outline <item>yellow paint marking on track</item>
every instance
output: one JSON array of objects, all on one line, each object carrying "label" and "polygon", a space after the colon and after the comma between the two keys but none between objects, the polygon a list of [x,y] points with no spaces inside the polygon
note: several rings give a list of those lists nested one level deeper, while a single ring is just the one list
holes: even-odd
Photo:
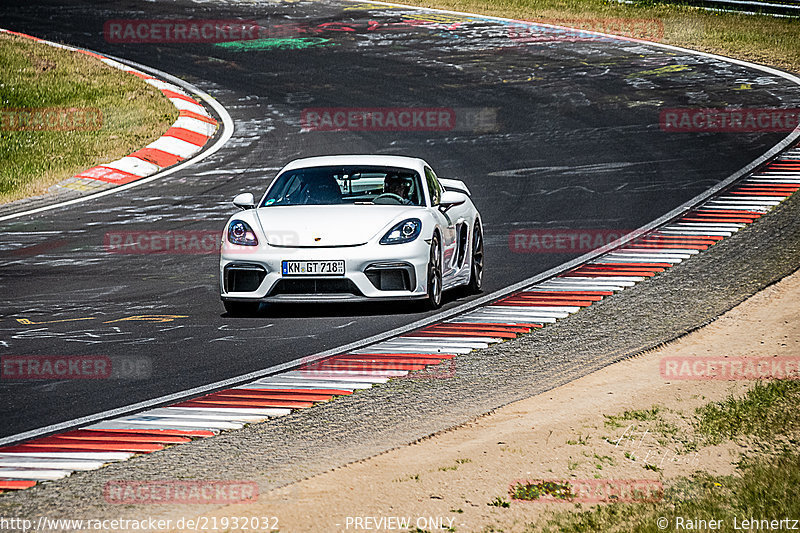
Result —
[{"label": "yellow paint marking on track", "polygon": [[504,79],[503,78],[502,83],[523,83],[533,81],[536,79],[541,79],[539,78],[535,78],[531,76],[530,76],[525,79]]},{"label": "yellow paint marking on track", "polygon": [[59,187],[71,189],[84,192],[87,191],[91,191],[105,187],[107,183],[96,180],[83,179],[79,178],[75,178],[74,180],[57,184]]},{"label": "yellow paint marking on track", "polygon": [[188,315],[137,315],[103,322],[105,324],[126,321],[145,321],[161,323],[170,322],[179,318],[188,318]]},{"label": "yellow paint marking on track", "polygon": [[28,319],[22,318],[17,318],[16,321],[21,324],[28,325],[36,325],[56,323],[76,321],[89,320],[93,320],[98,317],[84,317],[82,318],[65,319],[59,320],[47,321],[35,322]]},{"label": "yellow paint marking on track", "polygon": [[626,78],[632,78],[646,76],[657,76],[666,75],[671,73],[692,70],[690,66],[686,65],[671,65],[655,69],[642,71],[628,75]]},{"label": "yellow paint marking on track", "polygon": [[[188,318],[188,315],[136,315],[128,317],[102,322],[105,324],[126,321],[142,321],[160,323],[172,322],[176,319],[183,318]],[[95,320],[100,317],[82,317],[80,318],[65,319],[57,320],[36,322],[25,318],[20,318],[14,319],[19,323],[25,325],[38,325],[89,320]]]},{"label": "yellow paint marking on track", "polygon": [[344,8],[345,11],[354,10],[376,10],[399,9],[404,9],[399,6],[389,6],[380,4],[368,3],[360,3],[358,4],[351,5]]},{"label": "yellow paint marking on track", "polygon": [[402,18],[409,20],[424,21],[428,22],[450,24],[460,22],[470,22],[474,20],[473,18],[463,16],[447,14],[439,14],[435,13],[429,14],[419,14],[415,13],[413,14],[401,14]]}]

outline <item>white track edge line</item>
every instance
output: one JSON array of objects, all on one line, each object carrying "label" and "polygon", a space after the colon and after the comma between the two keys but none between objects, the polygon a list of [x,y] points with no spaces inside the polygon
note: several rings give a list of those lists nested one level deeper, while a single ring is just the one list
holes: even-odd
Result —
[{"label": "white track edge line", "polygon": [[[544,272],[450,309],[383,333],[281,364],[183,391],[32,430],[0,439],[0,446],[126,414],[130,414],[155,406],[259,379],[310,362],[358,348],[364,348],[381,341],[434,323],[444,321],[473,310],[486,304],[588,262],[687,212],[765,163],[795,142],[800,136],[800,125],[781,141],[756,159],[721,182],[656,219],[607,245]],[[597,33],[601,35],[711,58],[766,72],[783,78],[800,86],[800,78],[774,68],[727,57],[649,41],[637,40]],[[527,22],[506,18],[375,1],[371,3],[405,7],[423,11],[456,14],[525,24]],[[135,67],[157,73],[168,79],[176,80],[185,86],[193,86],[166,73],[129,61],[124,61],[112,56],[107,56]],[[210,96],[198,89],[198,94],[217,110],[216,104]],[[231,136],[233,124],[226,111],[224,116],[231,121]],[[214,147],[215,151],[222,147],[218,142]],[[360,0],[347,0],[355,3]]]},{"label": "white track edge line", "polygon": [[[82,48],[76,47],[74,48],[94,53],[169,80],[185,89],[202,100],[214,110],[222,120],[222,132],[220,137],[208,148],[174,166],[148,177],[96,193],[4,216],[0,216],[0,222],[31,215],[76,204],[117,193],[160,179],[196,163],[218,151],[232,137],[234,130],[234,122],[225,108],[207,93],[190,83],[160,70],[128,60]],[[39,41],[52,46],[58,44],[40,38]],[[1,27],[0,31],[7,31]]]}]

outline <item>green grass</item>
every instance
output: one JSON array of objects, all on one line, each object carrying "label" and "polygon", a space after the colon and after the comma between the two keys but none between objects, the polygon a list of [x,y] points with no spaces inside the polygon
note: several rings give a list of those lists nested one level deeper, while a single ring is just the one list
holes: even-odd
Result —
[{"label": "green grass", "polygon": [[615,462],[613,458],[609,456],[605,455],[599,455],[594,452],[593,456],[596,461],[596,468],[603,470],[602,469],[604,464],[611,466],[615,466]]},{"label": "green grass", "polygon": [[411,481],[411,480],[419,482],[420,480],[420,475],[418,474],[413,474],[415,475],[410,475],[400,478],[393,480],[396,482],[400,482]]},{"label": "green grass", "polygon": [[639,410],[626,410],[620,415],[603,415],[605,419],[605,425],[608,427],[624,427],[623,421],[637,421],[644,422],[657,420],[661,411],[660,406],[654,406],[649,409]]},{"label": "green grass", "polygon": [[655,533],[665,530],[658,527],[657,520],[662,517],[667,518],[670,531],[675,531],[676,520],[680,517],[722,520],[720,531],[732,533],[743,529],[734,529],[734,516],[741,523],[742,518],[768,519],[800,516],[800,500],[796,496],[797,488],[800,484],[800,453],[796,451],[775,457],[764,456],[744,462],[741,466],[741,475],[731,476],[712,476],[701,474],[675,482],[671,488],[665,490],[664,499],[659,503],[610,504],[598,506],[591,510],[565,511],[558,512],[546,525],[540,526],[529,525],[528,531],[569,532],[611,532]]},{"label": "green grass", "polygon": [[[800,381],[780,381],[758,382],[746,393],[740,397],[731,396],[721,402],[714,402],[697,409],[693,428],[707,444],[716,444],[725,440],[743,438],[754,439],[756,444],[751,455],[743,457],[737,465],[737,474],[728,476],[715,476],[700,472],[692,476],[666,481],[663,501],[643,503],[616,503],[601,505],[585,510],[579,506],[574,510],[557,511],[545,524],[528,524],[527,531],[566,532],[615,532],[654,533],[667,530],[708,530],[702,527],[687,527],[687,523],[677,524],[681,518],[719,520],[714,531],[731,532],[742,531],[742,519],[768,520],[800,517],[800,500],[797,496],[797,489],[800,485],[800,452],[798,446],[800,426],[796,411],[800,394]],[[658,528],[659,518],[667,520],[668,528]],[[784,442],[784,446],[775,446],[775,441]],[[618,418],[628,417],[629,412]]]},{"label": "green grass", "polygon": [[[409,3],[421,6],[551,23],[599,31],[604,27],[624,21],[639,23],[653,20],[662,30],[650,39],[670,44],[770,65],[790,71],[800,72],[800,20],[726,13],[710,12],[696,7],[649,2],[640,2],[636,4],[623,4],[610,0],[417,0]],[[643,38],[655,35],[650,29],[639,36]],[[635,29],[629,36],[638,36]]]},{"label": "green grass", "polygon": [[569,445],[587,445],[589,437],[585,437],[581,435],[579,435],[577,439],[570,439],[565,442]]},{"label": "green grass", "polygon": [[501,497],[497,496],[486,505],[491,506],[503,508],[507,508],[510,507],[510,502]]},{"label": "green grass", "polygon": [[43,193],[49,186],[95,165],[122,157],[157,139],[174,122],[178,114],[173,105],[157,90],[136,77],[108,66],[93,57],[44,45],[21,37],[0,34],[0,62],[3,66],[0,82],[0,110],[7,111],[16,108],[98,108],[103,116],[99,129],[91,131],[8,131],[0,128],[0,203]]},{"label": "green grass", "polygon": [[770,439],[777,435],[784,435],[797,432],[800,428],[800,419],[797,412],[797,406],[800,401],[800,380],[783,380],[763,383],[759,382],[741,398],[730,397],[723,401],[709,404],[697,409],[698,420],[695,428],[711,444],[717,444],[723,440],[751,435],[764,440]]},{"label": "green grass", "polygon": [[544,496],[548,496],[558,500],[571,500],[574,496],[571,484],[567,482],[541,481],[537,482],[517,482],[510,490],[511,497],[516,500],[533,501],[538,500]]},{"label": "green grass", "polygon": [[[44,192],[51,185],[94,165],[124,156],[157,138],[174,120],[177,114],[171,104],[154,89],[137,78],[111,68],[88,56],[53,48],[14,36],[0,35],[0,62],[3,66],[3,76],[0,82],[0,107],[96,107],[102,110],[103,124],[99,131],[37,132],[0,132],[0,203]],[[561,24],[580,28],[601,30],[620,21],[634,23],[631,32],[636,35],[635,23],[647,22],[649,29],[640,36],[654,38],[662,42],[770,65],[800,73],[800,20],[710,12],[689,6],[644,1],[631,5],[606,0],[416,0],[416,5]]]}]

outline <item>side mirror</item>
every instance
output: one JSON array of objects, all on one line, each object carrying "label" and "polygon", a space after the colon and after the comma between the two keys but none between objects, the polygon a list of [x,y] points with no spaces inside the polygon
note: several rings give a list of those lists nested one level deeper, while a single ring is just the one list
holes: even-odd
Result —
[{"label": "side mirror", "polygon": [[243,193],[236,196],[233,200],[233,204],[237,207],[244,210],[250,209],[254,208],[254,198],[252,193]]},{"label": "side mirror", "polygon": [[445,191],[442,195],[440,201],[440,210],[441,208],[444,212],[452,207],[463,204],[467,201],[468,197],[464,194],[459,192],[453,191]]}]

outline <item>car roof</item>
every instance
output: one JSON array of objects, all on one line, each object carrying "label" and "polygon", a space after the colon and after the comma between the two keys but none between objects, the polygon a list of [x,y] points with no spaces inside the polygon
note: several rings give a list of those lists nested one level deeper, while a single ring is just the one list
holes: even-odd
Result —
[{"label": "car roof", "polygon": [[424,166],[429,166],[423,159],[404,156],[382,155],[337,155],[333,156],[323,156],[304,158],[291,161],[280,172],[301,168],[327,166],[350,165],[390,166],[394,167],[407,168],[421,171]]}]

